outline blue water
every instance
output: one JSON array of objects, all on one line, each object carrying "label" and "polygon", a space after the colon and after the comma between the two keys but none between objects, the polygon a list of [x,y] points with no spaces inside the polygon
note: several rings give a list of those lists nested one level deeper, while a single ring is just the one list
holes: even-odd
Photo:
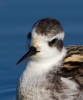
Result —
[{"label": "blue water", "polygon": [[25,67],[25,61],[20,64],[17,67],[16,64],[20,57],[22,57],[25,53],[26,52],[25,47],[27,33],[31,30],[33,24],[38,20],[42,18],[49,17],[55,18],[60,21],[65,31],[65,35],[64,44],[67,45],[82,45],[83,43],[83,0],[69,0],[71,1],[66,0],[60,1],[62,0],[0,0],[0,100],[15,100],[16,94],[16,88],[18,80],[23,71]]}]

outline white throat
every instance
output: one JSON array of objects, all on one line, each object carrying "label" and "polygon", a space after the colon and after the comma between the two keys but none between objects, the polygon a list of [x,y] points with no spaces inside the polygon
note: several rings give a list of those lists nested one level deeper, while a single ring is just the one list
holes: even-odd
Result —
[{"label": "white throat", "polygon": [[56,71],[57,71],[58,68],[61,67],[62,61],[63,59],[66,55],[66,50],[63,46],[62,53],[61,51],[60,55],[57,56],[59,57],[55,56],[50,58],[37,60],[32,59],[28,62],[25,70],[27,70],[29,73],[29,71],[35,73],[40,73],[38,74],[50,71],[51,69],[55,67]]}]

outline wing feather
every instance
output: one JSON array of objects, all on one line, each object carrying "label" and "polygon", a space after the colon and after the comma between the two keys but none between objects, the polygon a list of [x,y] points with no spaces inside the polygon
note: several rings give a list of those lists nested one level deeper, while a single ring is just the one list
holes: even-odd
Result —
[{"label": "wing feather", "polygon": [[79,84],[83,89],[83,46],[68,46],[66,47],[67,51],[67,54],[65,58],[64,59],[63,63],[62,72],[64,77],[72,77],[75,81],[79,83]]}]

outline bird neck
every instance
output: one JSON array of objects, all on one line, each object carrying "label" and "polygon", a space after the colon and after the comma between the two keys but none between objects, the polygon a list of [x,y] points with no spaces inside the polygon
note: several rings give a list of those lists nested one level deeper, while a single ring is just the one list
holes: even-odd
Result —
[{"label": "bird neck", "polygon": [[36,73],[40,73],[38,74],[43,73],[49,72],[51,69],[55,68],[56,70],[57,71],[61,66],[63,62],[63,60],[66,55],[66,49],[63,47],[62,51],[58,57],[56,57],[56,56],[45,59],[40,60],[36,60],[30,59],[28,63],[27,64],[26,69],[27,71],[31,71]]}]

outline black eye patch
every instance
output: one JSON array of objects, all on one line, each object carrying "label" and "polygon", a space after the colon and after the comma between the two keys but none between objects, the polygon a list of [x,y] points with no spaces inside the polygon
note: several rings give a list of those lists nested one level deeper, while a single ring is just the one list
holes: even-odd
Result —
[{"label": "black eye patch", "polygon": [[27,36],[28,39],[31,39],[31,32],[29,32]]},{"label": "black eye patch", "polygon": [[62,40],[58,40],[55,45],[59,51],[61,51],[63,47],[63,45],[64,45]]},{"label": "black eye patch", "polygon": [[56,38],[54,38],[54,39],[49,42],[48,41],[49,46],[51,46],[55,44],[58,39]]},{"label": "black eye patch", "polygon": [[63,41],[62,40],[58,40],[57,38],[53,39],[52,41],[48,42],[49,46],[52,47],[56,47],[60,52],[62,50],[63,46]]}]

